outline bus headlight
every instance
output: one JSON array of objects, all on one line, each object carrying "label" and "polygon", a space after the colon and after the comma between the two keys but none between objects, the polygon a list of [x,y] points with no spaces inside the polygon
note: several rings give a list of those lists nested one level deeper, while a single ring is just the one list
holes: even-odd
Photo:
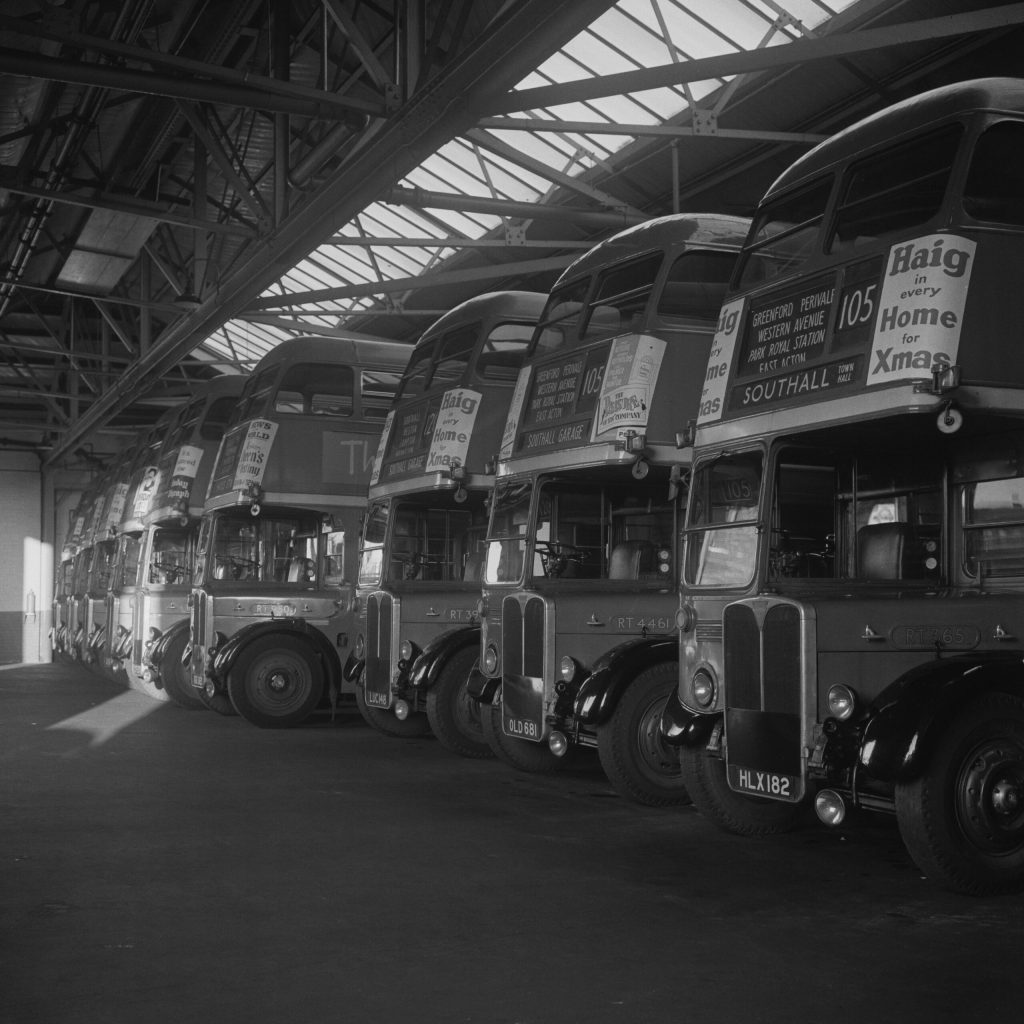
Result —
[{"label": "bus headlight", "polygon": [[831,715],[842,722],[848,719],[853,715],[856,708],[856,695],[851,688],[843,684],[837,684],[830,687],[827,696],[827,706]]},{"label": "bus headlight", "polygon": [[482,666],[485,673],[489,676],[494,676],[497,672],[499,660],[498,651],[496,647],[492,644],[488,644],[484,653]]},{"label": "bus headlight", "polygon": [[691,683],[692,694],[695,705],[702,710],[709,710],[715,705],[717,696],[717,687],[715,677],[708,668],[701,667],[694,672]]},{"label": "bus headlight", "polygon": [[399,659],[402,661],[407,663],[411,661],[414,656],[416,648],[413,643],[407,640],[403,640],[400,644],[399,651]]},{"label": "bus headlight", "polygon": [[577,674],[578,667],[576,662],[571,656],[563,656],[560,662],[560,676],[566,683],[571,683]]},{"label": "bus headlight", "polygon": [[696,623],[696,615],[693,609],[688,605],[683,605],[676,611],[675,622],[678,631],[682,633],[688,633],[693,629]]}]

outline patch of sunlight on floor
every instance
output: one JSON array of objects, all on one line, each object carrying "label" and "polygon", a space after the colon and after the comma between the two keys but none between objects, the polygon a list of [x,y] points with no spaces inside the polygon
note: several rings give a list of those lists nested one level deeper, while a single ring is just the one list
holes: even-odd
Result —
[{"label": "patch of sunlight on floor", "polygon": [[64,729],[90,734],[89,747],[98,747],[114,737],[123,729],[141,720],[164,705],[133,691],[126,691],[107,701],[47,727],[47,731]]}]

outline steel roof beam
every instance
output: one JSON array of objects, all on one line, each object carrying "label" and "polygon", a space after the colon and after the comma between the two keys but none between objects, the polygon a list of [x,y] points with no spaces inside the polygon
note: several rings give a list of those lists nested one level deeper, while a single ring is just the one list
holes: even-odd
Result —
[{"label": "steel roof beam", "polygon": [[580,179],[556,170],[543,162],[526,154],[486,131],[474,129],[465,134],[467,138],[500,157],[569,191],[575,192],[610,209],[627,211],[641,219],[649,219],[649,215],[628,203],[590,185]]},{"label": "steel roof beam", "polygon": [[624,228],[648,219],[648,215],[604,210],[592,210],[575,207],[561,206],[434,192],[417,188],[413,189],[393,187],[379,200],[389,204],[452,210],[462,212],[487,214],[502,218],[557,219],[600,227],[613,227]]},{"label": "steel roof beam", "polygon": [[157,205],[138,202],[126,202],[106,197],[87,196],[82,194],[47,190],[25,185],[15,181],[7,174],[0,174],[0,189],[21,195],[90,209],[107,210],[146,218],[187,228],[192,228],[214,233],[235,235],[248,238],[256,238],[257,230],[250,226],[202,220],[172,213]]},{"label": "steel roof beam", "polygon": [[431,248],[478,249],[538,248],[557,249],[573,248],[588,249],[594,245],[593,241],[582,240],[526,239],[522,243],[499,238],[484,238],[472,239],[455,236],[442,238],[431,237],[367,236],[356,237],[336,236],[324,241],[323,245],[362,247],[374,246],[399,248],[404,247]]},{"label": "steel roof beam", "polygon": [[717,127],[711,131],[689,125],[654,125],[555,120],[536,118],[488,117],[480,120],[478,127],[493,130],[522,131],[534,133],[571,133],[593,135],[682,138],[695,137],[743,139],[741,140],[816,144],[829,136],[822,134],[740,129],[728,129]]},{"label": "steel roof beam", "polygon": [[[333,301],[406,291],[410,289],[488,280],[505,277],[562,270],[577,258],[575,254],[528,261],[519,261],[461,270],[422,274],[417,276],[299,292],[291,292],[281,295],[263,297],[251,306],[251,310],[285,308],[312,303]],[[319,315],[330,316],[334,312],[325,310]],[[251,313],[248,309],[242,314],[245,318]]]},{"label": "steel roof beam", "polygon": [[[204,101],[275,113],[283,113],[326,120],[352,122],[353,114],[349,105],[337,102],[333,94],[322,93],[314,100],[274,94],[264,89],[216,82],[195,77],[177,77],[157,74],[140,69],[127,69],[93,63],[72,61],[0,47],[0,64],[5,74],[18,75],[80,85],[194,101]],[[366,117],[357,118],[360,126],[365,125]]]}]

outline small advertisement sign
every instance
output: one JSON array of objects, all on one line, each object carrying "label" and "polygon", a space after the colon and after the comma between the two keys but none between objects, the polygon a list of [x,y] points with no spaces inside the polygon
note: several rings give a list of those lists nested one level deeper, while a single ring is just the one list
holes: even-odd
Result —
[{"label": "small advertisement sign", "polygon": [[155,465],[150,465],[145,467],[139,484],[134,495],[132,512],[134,519],[139,519],[146,515],[152,507],[159,483],[159,468]]},{"label": "small advertisement sign", "polygon": [[128,493],[128,481],[121,481],[115,485],[111,499],[108,515],[108,524],[112,526],[118,525],[122,520]]},{"label": "small advertisement sign", "polygon": [[257,419],[250,422],[238,454],[232,488],[236,491],[246,491],[250,484],[258,486],[262,481],[265,472],[267,460],[278,428],[277,423],[267,420]]},{"label": "small advertisement sign", "polygon": [[203,454],[203,450],[200,446],[183,445],[179,451],[172,473],[172,477],[186,477],[192,479],[196,477]]},{"label": "small advertisement sign", "polygon": [[178,506],[183,503],[187,505],[191,502],[193,484],[198,473],[199,466],[203,455],[203,450],[200,446],[183,445],[179,451],[172,470],[171,480],[168,484],[164,500],[167,504]]},{"label": "small advertisement sign", "polygon": [[372,465],[369,484],[374,485],[379,481],[382,463],[393,427],[395,416],[393,408],[387,414],[382,432]]},{"label": "small advertisement sign", "polygon": [[499,454],[500,459],[506,459],[512,456],[514,449],[514,444],[525,403],[531,375],[531,367],[525,366],[520,369],[513,395],[511,400],[502,438]]},{"label": "small advertisement sign", "polygon": [[441,400],[426,462],[426,471],[432,473],[448,468],[465,465],[476,419],[483,393],[466,388],[457,388],[446,391]]},{"label": "small advertisement sign", "polygon": [[867,384],[871,386],[904,379],[927,377],[935,364],[956,362],[964,311],[977,244],[970,239],[951,234],[935,234],[899,243],[890,249],[881,288],[873,349],[867,375]]},{"label": "small advertisement sign", "polygon": [[719,420],[723,411],[729,376],[740,325],[743,321],[744,299],[738,299],[724,305],[721,310],[709,357],[705,380],[700,401],[697,421],[698,425]]},{"label": "small advertisement sign", "polygon": [[633,335],[616,339],[612,345],[602,383],[593,430],[593,441],[609,434],[617,437],[626,430],[641,429],[647,425],[651,404],[666,346],[663,340],[647,335]]}]

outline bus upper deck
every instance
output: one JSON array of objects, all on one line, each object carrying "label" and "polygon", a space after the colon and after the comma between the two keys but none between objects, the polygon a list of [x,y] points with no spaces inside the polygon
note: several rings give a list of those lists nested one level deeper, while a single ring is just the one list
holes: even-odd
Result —
[{"label": "bus upper deck", "polygon": [[1013,392],[1024,384],[1014,337],[1001,326],[1024,317],[1024,294],[1015,283],[1024,208],[1019,150],[1024,137],[1024,82],[1010,79],[988,79],[944,87],[892,106],[817,146],[780,176],[761,203],[720,319],[696,425],[703,444],[801,425],[813,405],[815,422],[837,422],[871,412],[942,410],[951,427],[948,395],[955,387],[958,408],[1016,406]]},{"label": "bus upper deck", "polygon": [[250,506],[276,502],[294,505],[330,505],[340,498],[364,500],[372,459],[402,371],[408,359],[409,347],[395,342],[312,337],[287,340],[268,353],[254,369],[222,441],[207,492],[204,510],[210,511],[234,505]]}]

